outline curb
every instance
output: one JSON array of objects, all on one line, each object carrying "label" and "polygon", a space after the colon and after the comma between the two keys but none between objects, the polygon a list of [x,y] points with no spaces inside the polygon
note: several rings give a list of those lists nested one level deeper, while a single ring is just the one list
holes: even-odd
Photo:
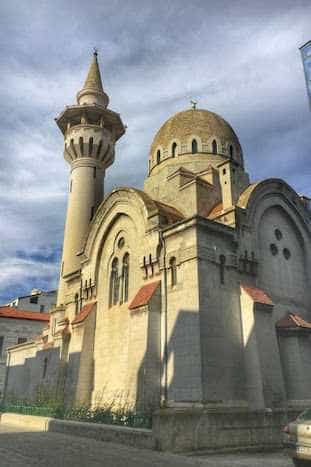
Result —
[{"label": "curb", "polygon": [[65,434],[73,436],[88,438],[108,442],[112,442],[147,449],[155,449],[155,441],[151,430],[112,425],[99,424],[93,423],[55,419],[55,418],[26,415],[11,413],[2,413],[0,416],[0,423],[3,425],[9,425],[27,427],[32,430],[48,432],[53,432]]}]

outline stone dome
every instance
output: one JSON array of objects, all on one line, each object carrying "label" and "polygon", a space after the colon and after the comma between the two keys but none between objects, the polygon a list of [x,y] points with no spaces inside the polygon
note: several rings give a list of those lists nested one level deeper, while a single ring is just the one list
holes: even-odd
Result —
[{"label": "stone dome", "polygon": [[239,165],[243,166],[243,156],[241,147],[237,136],[231,126],[221,117],[215,113],[202,109],[191,109],[177,113],[165,122],[158,131],[153,140],[151,147],[149,159],[149,171],[158,166],[163,162],[171,158],[197,153],[202,156],[203,154],[210,155],[211,163],[216,162],[220,163],[225,158],[230,158],[236,161]]}]

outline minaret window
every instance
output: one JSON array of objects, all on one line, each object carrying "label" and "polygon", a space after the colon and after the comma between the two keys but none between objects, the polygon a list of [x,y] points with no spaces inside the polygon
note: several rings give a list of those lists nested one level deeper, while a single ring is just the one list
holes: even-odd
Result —
[{"label": "minaret window", "polygon": [[123,258],[122,271],[122,294],[121,301],[123,302],[127,302],[128,300],[129,277],[129,255],[130,254],[126,253]]},{"label": "minaret window", "polygon": [[80,153],[82,157],[84,154],[84,150],[83,137],[79,137],[79,141]]},{"label": "minaret window", "polygon": [[230,145],[229,149],[230,155],[231,160],[233,157],[233,151],[234,153],[233,148],[233,147],[234,146]]},{"label": "minaret window", "polygon": [[198,151],[198,145],[196,140],[194,138],[192,141],[192,154],[196,154]]},{"label": "minaret window", "polygon": [[217,144],[216,140],[213,140],[212,143],[212,152],[213,154],[217,154]]},{"label": "minaret window", "polygon": [[70,184],[70,192],[72,192],[72,187],[73,183],[71,179]]},{"label": "minaret window", "polygon": [[172,145],[172,157],[175,157],[177,152],[177,144],[175,141]]},{"label": "minaret window", "polygon": [[177,272],[176,259],[175,257],[171,257],[169,263],[170,267],[171,283],[171,287],[175,286],[177,283]]},{"label": "minaret window", "polygon": [[95,180],[96,176],[96,167],[93,167],[93,177]]},{"label": "minaret window", "polygon": [[157,152],[156,159],[157,157],[157,164],[159,164],[161,160],[161,153],[159,149]]},{"label": "minaret window", "polygon": [[117,304],[119,299],[119,287],[118,266],[118,259],[116,258],[115,257],[112,263],[110,277],[109,298],[109,307],[110,307]]},{"label": "minaret window", "polygon": [[96,158],[99,159],[102,147],[102,141],[101,139],[98,145],[98,147],[96,153]]},{"label": "minaret window", "polygon": [[88,155],[91,156],[92,156],[93,148],[93,137],[91,137],[89,138],[89,142]]},{"label": "minaret window", "polygon": [[70,142],[70,146],[75,158],[76,158],[78,157],[76,151],[74,144],[74,139],[71,139]]}]

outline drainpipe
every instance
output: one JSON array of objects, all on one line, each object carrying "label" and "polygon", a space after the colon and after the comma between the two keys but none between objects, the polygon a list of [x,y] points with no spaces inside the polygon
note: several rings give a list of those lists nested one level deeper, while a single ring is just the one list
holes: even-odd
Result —
[{"label": "drainpipe", "polygon": [[163,269],[164,273],[163,288],[163,297],[162,304],[163,308],[161,314],[163,317],[161,320],[161,330],[162,332],[162,319],[164,320],[164,333],[163,340],[161,339],[162,343],[164,339],[163,358],[162,366],[164,378],[164,389],[161,382],[161,394],[162,403],[165,407],[168,399],[168,356],[167,341],[168,335],[167,312],[167,280],[166,257],[166,246],[162,230],[159,233],[159,238],[163,251]]}]

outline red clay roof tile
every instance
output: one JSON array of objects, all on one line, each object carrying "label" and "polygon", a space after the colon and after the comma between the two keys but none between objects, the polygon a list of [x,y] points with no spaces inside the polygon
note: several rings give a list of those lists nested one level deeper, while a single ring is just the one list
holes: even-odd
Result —
[{"label": "red clay roof tile", "polygon": [[27,320],[39,321],[43,321],[47,322],[50,318],[50,314],[48,313],[43,313],[23,310],[8,306],[2,306],[4,307],[0,307],[0,318],[22,319]]},{"label": "red clay roof tile", "polygon": [[272,305],[273,305],[273,303],[270,297],[262,290],[258,288],[251,286],[241,284],[241,288],[247,293],[254,302],[263,304]]},{"label": "red clay roof tile", "polygon": [[129,307],[130,310],[136,309],[136,308],[147,305],[154,294],[156,290],[160,284],[161,280],[150,283],[149,283],[140,288],[136,295],[130,304]]},{"label": "red clay roof tile", "polygon": [[223,209],[223,203],[219,202],[221,203],[216,204],[206,215],[207,218],[212,220],[220,215]]},{"label": "red clay roof tile", "polygon": [[309,329],[311,332],[311,323],[304,320],[299,314],[290,313],[285,316],[279,320],[277,321],[276,326],[278,328],[300,328]]},{"label": "red clay roof tile", "polygon": [[91,312],[96,304],[96,302],[92,302],[83,306],[80,312],[71,323],[73,325],[83,322],[88,316]]}]

